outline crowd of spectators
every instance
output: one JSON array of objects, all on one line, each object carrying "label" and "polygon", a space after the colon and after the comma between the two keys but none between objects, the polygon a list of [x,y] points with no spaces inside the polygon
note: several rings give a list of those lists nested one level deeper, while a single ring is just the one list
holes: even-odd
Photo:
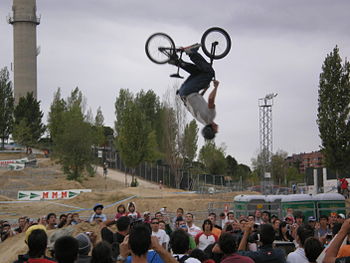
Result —
[{"label": "crowd of spectators", "polygon": [[[130,202],[126,207],[122,204],[117,207],[116,215],[112,218],[108,218],[103,212],[104,207],[101,203],[94,206],[92,215],[85,220],[81,220],[78,213],[61,214],[58,218],[53,212],[36,220],[24,217],[19,218],[17,227],[13,229],[7,221],[0,221],[1,242],[5,242],[14,235],[24,233],[28,251],[25,255],[18,255],[17,263],[62,262],[66,263],[113,262],[150,262],[154,263],[169,262],[196,263],[228,263],[232,262],[253,263],[285,263],[302,263],[315,262],[336,263],[350,262],[350,219],[346,219],[345,215],[333,213],[326,215],[322,215],[317,219],[312,216],[305,218],[302,213],[288,209],[285,217],[281,218],[266,211],[256,210],[254,214],[236,217],[233,211],[217,215],[211,211],[201,224],[195,225],[194,214],[178,208],[174,217],[171,218],[164,207],[154,213],[147,211],[141,214],[137,211],[135,202]],[[66,234],[57,238],[52,246],[48,247],[48,235],[55,229],[63,229],[68,226],[77,225],[83,222],[88,222],[99,226],[99,233],[89,232],[83,232],[73,236]],[[96,242],[98,234],[102,241]]]}]

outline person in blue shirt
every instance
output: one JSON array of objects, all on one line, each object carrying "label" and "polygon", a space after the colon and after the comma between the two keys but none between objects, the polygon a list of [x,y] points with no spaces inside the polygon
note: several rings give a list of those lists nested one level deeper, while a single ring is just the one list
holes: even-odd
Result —
[{"label": "person in blue shirt", "polygon": [[107,219],[106,215],[102,213],[104,206],[101,204],[97,203],[93,208],[94,212],[89,219],[90,224],[91,223],[96,221],[97,222],[105,222]]}]

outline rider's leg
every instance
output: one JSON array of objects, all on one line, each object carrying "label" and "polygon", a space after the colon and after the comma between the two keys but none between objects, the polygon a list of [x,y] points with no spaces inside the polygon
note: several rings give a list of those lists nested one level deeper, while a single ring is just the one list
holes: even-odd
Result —
[{"label": "rider's leg", "polygon": [[212,69],[212,65],[205,60],[198,52],[194,52],[190,54],[189,55],[189,56],[191,60],[202,72],[206,72],[213,75],[214,78],[215,73],[213,67]]}]

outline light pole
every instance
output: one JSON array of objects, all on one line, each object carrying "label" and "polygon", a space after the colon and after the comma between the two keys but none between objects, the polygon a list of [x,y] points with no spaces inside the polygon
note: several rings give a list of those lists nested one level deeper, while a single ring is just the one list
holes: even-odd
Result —
[{"label": "light pole", "polygon": [[265,97],[258,100],[259,106],[259,123],[260,145],[260,157],[262,162],[263,170],[262,188],[266,191],[267,189],[267,184],[271,184],[271,174],[268,168],[271,161],[271,156],[273,152],[272,121],[272,112],[273,100],[277,95],[277,93],[269,93]]}]

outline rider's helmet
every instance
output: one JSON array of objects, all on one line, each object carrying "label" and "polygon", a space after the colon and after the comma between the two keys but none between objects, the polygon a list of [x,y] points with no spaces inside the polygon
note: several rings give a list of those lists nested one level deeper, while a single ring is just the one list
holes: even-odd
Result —
[{"label": "rider's helmet", "polygon": [[211,124],[209,124],[204,127],[203,128],[201,132],[203,137],[207,140],[211,140],[215,137],[215,133],[213,129]]}]

